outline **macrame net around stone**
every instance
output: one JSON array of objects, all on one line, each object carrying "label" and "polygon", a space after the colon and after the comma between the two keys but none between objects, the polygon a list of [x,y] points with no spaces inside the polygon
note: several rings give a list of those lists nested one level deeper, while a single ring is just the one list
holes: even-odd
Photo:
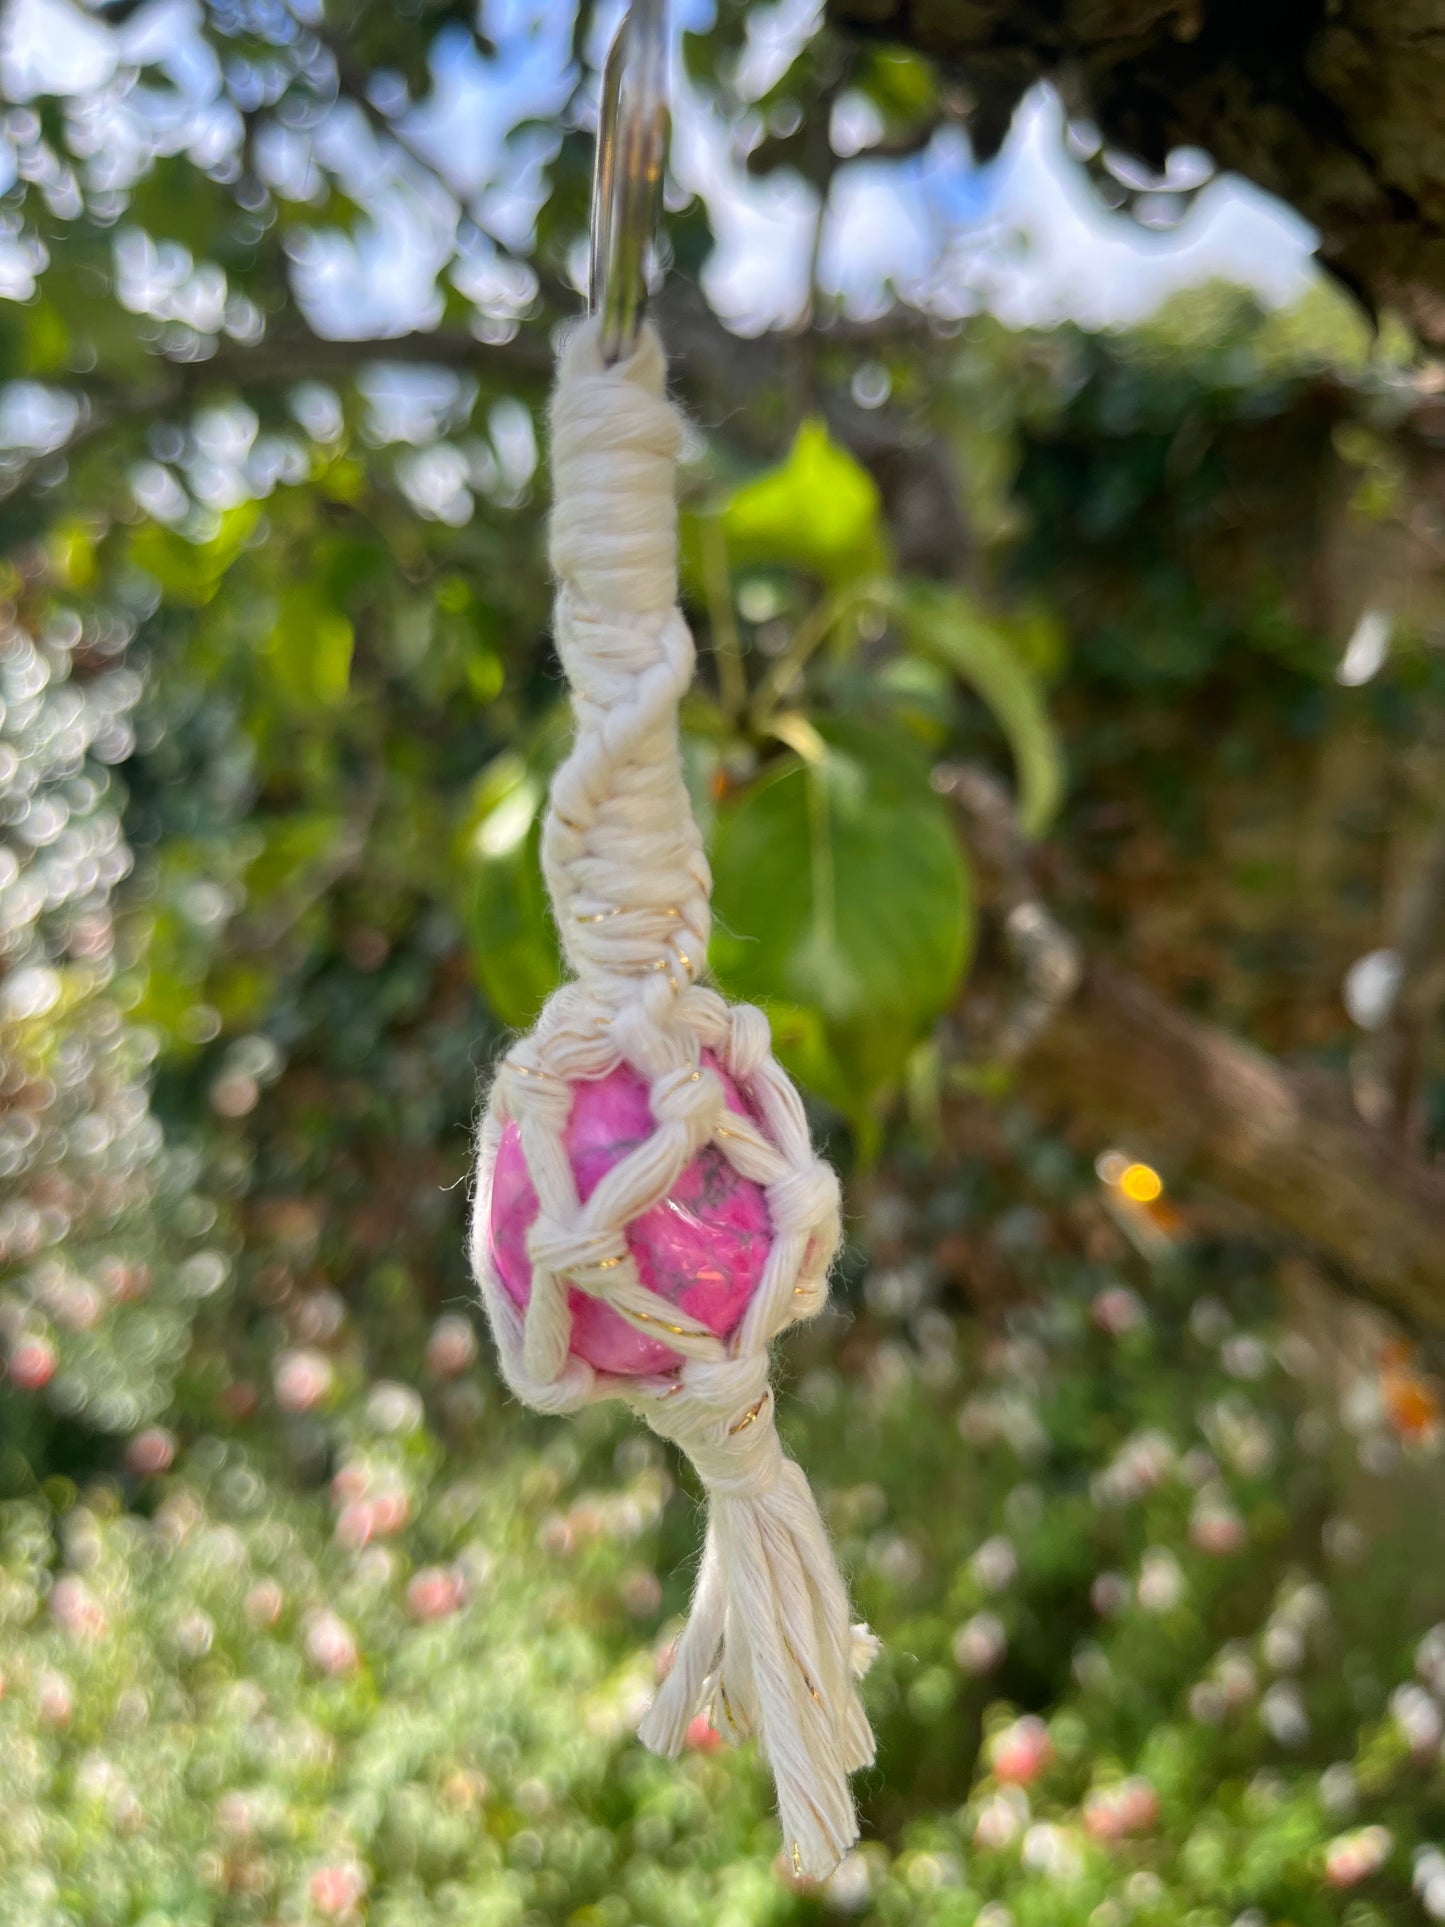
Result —
[{"label": "macrame net around stone", "polygon": [[[822,1310],[841,1225],[837,1178],[814,1154],[798,1093],[775,1059],[763,1012],[729,1004],[702,980],[710,928],[710,874],[682,776],[676,711],[694,671],[694,644],[677,604],[674,470],[684,430],[664,395],[664,358],[651,328],[621,365],[603,365],[595,323],[583,323],[564,347],[551,414],[556,641],[574,701],[576,740],[552,787],[541,855],[561,940],[575,977],[552,994],[533,1031],[508,1051],[496,1074],[479,1137],[471,1254],[508,1383],[528,1405],[561,1414],[596,1399],[619,1396],[691,1458],[710,1497],[707,1535],[688,1621],[640,1735],[652,1750],[674,1756],[700,1713],[731,1743],[753,1734],[774,1771],[785,1852],[799,1873],[823,1878],[858,1835],[848,1774],[873,1760],[873,1739],[855,1687],[875,1647],[866,1627],[854,1627],[832,1549],[803,1473],[782,1451],[775,1427],[767,1348],[781,1330]],[[628,1229],[661,1203],[708,1145],[765,1197],[771,1240],[746,1308],[725,1336],[644,1283]],[[565,1139],[578,1088],[623,1068],[644,1083],[653,1127],[582,1195]],[[503,1141],[520,1147],[537,1205],[525,1242],[531,1278],[519,1304],[500,1274],[493,1232],[493,1182]],[[663,1365],[642,1376],[597,1370],[573,1345],[574,1292],[601,1301],[636,1331],[668,1346]]]}]

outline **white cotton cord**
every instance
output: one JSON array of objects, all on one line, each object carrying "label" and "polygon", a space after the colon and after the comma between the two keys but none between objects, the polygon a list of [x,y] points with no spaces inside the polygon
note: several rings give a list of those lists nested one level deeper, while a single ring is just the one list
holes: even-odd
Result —
[{"label": "white cotton cord", "polygon": [[[542,842],[543,867],[566,957],[576,976],[551,996],[534,1029],[499,1065],[479,1134],[470,1252],[506,1378],[521,1399],[557,1414],[602,1397],[621,1397],[692,1459],[709,1497],[709,1523],[690,1616],[640,1735],[655,1752],[676,1755],[692,1720],[704,1713],[730,1743],[754,1735],[774,1774],[785,1852],[798,1874],[826,1878],[858,1835],[849,1774],[873,1760],[874,1741],[856,1688],[877,1647],[867,1628],[853,1625],[835,1557],[804,1473],[780,1448],[767,1351],[779,1331],[822,1310],[841,1225],[837,1177],[813,1152],[800,1097],[774,1057],[764,1013],[728,1003],[704,981],[711,878],[683,779],[677,713],[694,671],[694,644],[677,604],[674,474],[683,425],[664,395],[665,360],[650,326],[626,361],[604,365],[594,320],[576,329],[562,352],[551,414],[556,641],[572,694],[577,735],[552,785]],[[766,1195],[771,1235],[764,1271],[736,1330],[725,1341],[643,1285],[626,1236],[631,1222],[667,1197],[687,1164],[710,1143]],[[580,1201],[564,1140],[575,1086],[625,1064],[646,1082],[654,1128]],[[514,1119],[540,1209],[526,1241],[533,1274],[525,1313],[497,1276],[490,1238],[492,1176],[504,1126]],[[664,1332],[681,1365],[651,1378],[608,1376],[571,1352],[570,1287],[598,1297],[649,1338]],[[749,1100],[750,1116],[730,1109],[708,1052]]]}]

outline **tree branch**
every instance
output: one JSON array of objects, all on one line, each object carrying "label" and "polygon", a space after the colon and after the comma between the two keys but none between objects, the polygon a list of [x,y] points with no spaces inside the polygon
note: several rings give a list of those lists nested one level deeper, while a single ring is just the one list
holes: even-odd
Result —
[{"label": "tree branch", "polygon": [[[70,377],[65,386],[84,403],[81,419],[67,443],[27,460],[0,482],[0,503],[35,485],[82,448],[125,426],[187,412],[218,391],[273,391],[312,379],[345,388],[362,369],[387,362],[496,376],[511,384],[533,378],[541,386],[549,382],[554,364],[551,327],[560,309],[552,302],[542,320],[530,322],[506,343],[487,343],[459,327],[356,340],[317,335],[292,308],[252,346],[223,341],[209,357],[183,361],[154,356],[155,380],[121,385],[96,375]],[[653,306],[685,402],[706,427],[736,416],[738,394],[754,394],[782,380],[785,360],[796,344],[778,334],[752,339],[731,334],[707,306],[696,288],[675,280]],[[835,323],[813,333],[820,342],[871,342],[888,338],[914,340],[921,332],[918,318],[900,310],[890,329]]]},{"label": "tree branch", "polygon": [[1101,961],[1086,965],[1080,990],[1041,1034],[1022,1063],[1021,1088],[1035,1101],[1062,1108],[1091,1126],[1144,1139],[1341,1267],[1370,1298],[1418,1329],[1445,1334],[1445,1172],[1404,1156],[1396,1140],[1353,1119],[1334,1080],[1301,1076],[1227,1033],[1173,1008],[1141,981]]},{"label": "tree branch", "polygon": [[505,371],[509,380],[528,375],[542,379],[550,374],[553,358],[549,343],[541,333],[524,332],[505,344],[486,344],[462,329],[412,333],[392,338],[341,341],[317,335],[303,325],[286,324],[270,330],[255,347],[226,343],[208,358],[179,362],[155,356],[155,381],[121,386],[99,378],[74,377],[65,385],[82,399],[82,413],[70,437],[60,447],[35,454],[0,480],[0,503],[43,481],[50,472],[104,436],[138,422],[148,422],[188,411],[219,390],[284,390],[309,379],[346,387],[362,369],[389,362],[475,373],[489,366]]},{"label": "tree branch", "polygon": [[956,1019],[964,1044],[1016,1063],[1020,1093],[1034,1105],[1066,1114],[1102,1142],[1117,1136],[1178,1166],[1274,1223],[1343,1272],[1356,1290],[1422,1333],[1445,1336],[1445,1169],[1407,1156],[1393,1133],[1372,1129],[1355,1117],[1344,1082],[1324,1074],[1292,1070],[1237,1038],[1170,1005],[1144,982],[1106,961],[1084,962],[1033,892],[1028,854],[1000,785],[980,771],[943,770],[938,786],[960,806],[971,844],[993,877],[995,926],[1017,954],[1019,926],[1026,938],[1024,1014],[1001,1025],[997,992],[985,973],[968,987]]}]

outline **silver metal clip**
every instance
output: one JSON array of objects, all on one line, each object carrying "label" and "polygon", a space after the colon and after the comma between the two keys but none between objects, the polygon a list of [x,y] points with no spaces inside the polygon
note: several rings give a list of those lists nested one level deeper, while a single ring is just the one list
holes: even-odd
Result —
[{"label": "silver metal clip", "polygon": [[626,357],[636,344],[648,293],[648,278],[661,208],[664,166],[668,142],[667,67],[668,45],[665,0],[633,0],[607,55],[602,80],[591,218],[589,309],[601,318],[601,352],[608,366]]}]

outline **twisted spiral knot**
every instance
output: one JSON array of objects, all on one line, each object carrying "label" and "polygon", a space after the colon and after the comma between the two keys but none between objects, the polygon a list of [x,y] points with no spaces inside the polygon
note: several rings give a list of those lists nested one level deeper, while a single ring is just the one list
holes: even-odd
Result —
[{"label": "twisted spiral knot", "polygon": [[676,516],[672,478],[683,431],[663,393],[664,363],[653,335],[618,369],[602,364],[594,329],[582,327],[565,348],[551,419],[557,507],[551,526],[551,556],[559,582],[555,614],[558,651],[572,690],[577,733],[570,756],[554,780],[542,844],[543,864],[567,958],[583,984],[613,1006],[626,1001],[640,978],[655,972],[675,996],[701,973],[708,943],[710,875],[683,779],[677,724],[678,705],[693,676],[695,647],[676,604]]}]

